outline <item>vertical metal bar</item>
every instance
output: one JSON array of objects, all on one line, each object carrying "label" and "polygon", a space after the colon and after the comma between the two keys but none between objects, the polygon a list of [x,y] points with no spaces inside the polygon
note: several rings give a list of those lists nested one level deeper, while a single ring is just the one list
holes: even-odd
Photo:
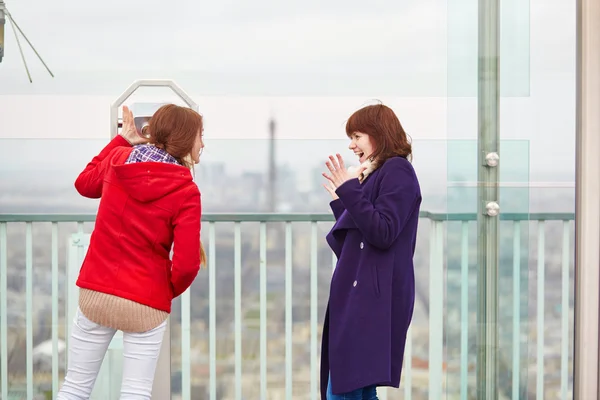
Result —
[{"label": "vertical metal bar", "polygon": [[292,352],[293,337],[292,312],[292,252],[293,248],[292,233],[292,226],[291,222],[286,222],[285,225],[285,335],[286,339],[285,344],[285,359],[286,393],[286,399],[291,400],[293,395]]},{"label": "vertical metal bar", "polygon": [[276,139],[276,124],[275,119],[271,118],[269,122],[269,153],[268,160],[269,158],[268,175],[268,212],[276,212],[277,208],[277,184]]},{"label": "vertical metal bar", "polygon": [[404,399],[409,400],[412,398],[412,327],[409,327],[407,334],[405,350],[404,357],[403,375],[404,383]]},{"label": "vertical metal bar", "polygon": [[7,222],[0,222],[0,369],[1,399],[8,399],[8,333],[7,316],[8,312],[7,305],[7,280],[8,270],[7,266],[8,262],[7,245]]},{"label": "vertical metal bar", "polygon": [[600,275],[599,271],[600,257],[598,246],[600,239],[600,184],[598,177],[600,162],[598,155],[600,147],[600,113],[600,50],[600,3],[596,0],[576,0],[576,36],[577,40],[576,53],[576,183],[575,262],[574,282],[575,310],[574,332],[575,336],[573,390],[575,400],[586,400],[599,398],[599,331]]},{"label": "vertical metal bar", "polygon": [[241,279],[241,227],[240,222],[236,222],[234,226],[234,330],[235,372],[235,400],[242,400],[242,350],[241,333],[242,327],[241,312],[241,288],[242,284]]},{"label": "vertical metal bar", "polygon": [[[68,262],[66,266],[66,290],[65,317],[66,347],[69,348],[73,324],[78,304],[78,292],[76,282],[78,274],[83,258],[83,244],[82,246],[83,237],[82,224],[78,222],[79,228],[77,234],[72,234],[67,243],[68,253]],[[65,371],[68,366],[68,350],[65,359]]]},{"label": "vertical metal bar", "polygon": [[318,233],[318,226],[317,222],[311,222],[311,229],[310,256],[310,293],[311,297],[310,304],[310,309],[311,351],[311,376],[310,383],[312,400],[317,400],[319,397],[319,389],[317,384],[319,379],[318,360],[318,344],[317,340],[318,332],[318,250],[318,243],[317,239]]},{"label": "vertical metal bar", "polygon": [[561,294],[561,399],[567,399],[569,388],[569,346],[570,340],[569,333],[569,319],[570,314],[569,306],[570,284],[570,275],[569,271],[570,263],[570,221],[563,221],[562,259]]},{"label": "vertical metal bar", "polygon": [[58,262],[58,222],[52,222],[51,252],[51,274],[52,286],[51,290],[52,296],[52,376],[52,397],[54,400],[57,396],[59,388],[59,367],[58,358],[59,360],[58,347],[59,307]]},{"label": "vertical metal bar", "polygon": [[[69,260],[66,269],[66,297],[67,299],[65,307],[65,322],[67,335],[66,340],[66,347],[69,348],[69,344],[71,339],[72,327],[78,304],[79,293],[76,282],[82,262],[84,259],[84,223],[77,220],[77,233],[72,235],[68,243],[68,254]],[[68,351],[65,359],[65,371],[68,366]]]},{"label": "vertical metal bar", "polygon": [[209,389],[210,400],[216,400],[217,389],[216,360],[216,276],[216,245],[215,222],[209,222],[209,307],[209,354],[210,358],[209,363],[209,374],[210,378]]},{"label": "vertical metal bar", "polygon": [[33,259],[32,222],[26,222],[26,292],[25,294],[26,298],[26,363],[27,398],[33,398],[33,303]]},{"label": "vertical metal bar", "polygon": [[336,253],[331,252],[332,258],[332,276],[337,264],[337,258],[335,254]]},{"label": "vertical metal bar", "polygon": [[514,221],[513,224],[513,312],[513,321],[512,344],[513,348],[512,361],[512,400],[520,400],[520,363],[521,349],[520,344],[521,322],[521,304],[520,300],[521,296],[521,227],[521,221]]},{"label": "vertical metal bar", "polygon": [[181,296],[181,380],[182,388],[181,395],[183,400],[191,400],[191,360],[190,356],[191,346],[191,294],[190,292],[191,288],[188,288]]},{"label": "vertical metal bar", "polygon": [[[171,358],[171,317],[168,317],[166,327],[161,345],[155,372],[155,378],[153,383],[152,394],[153,398],[158,399],[170,399],[171,393],[171,373],[172,369]],[[116,357],[115,352],[111,352],[113,357]],[[122,343],[122,337],[118,340]],[[121,385],[118,381],[117,385]]]},{"label": "vertical metal bar", "polygon": [[537,342],[536,350],[537,348],[536,398],[539,400],[544,400],[544,335],[545,331],[544,326],[544,315],[545,309],[544,305],[545,295],[544,287],[545,283],[545,225],[544,221],[538,221],[538,232],[537,277]]},{"label": "vertical metal bar", "polygon": [[468,307],[469,287],[469,230],[469,221],[462,221],[461,224],[461,314],[460,312],[461,320],[461,342],[460,349],[461,367],[460,392],[461,400],[467,400],[468,396],[468,355],[469,313]]},{"label": "vertical metal bar", "polygon": [[[77,247],[77,259],[76,264],[73,265],[72,276],[73,279],[68,282],[69,291],[72,295],[69,299],[69,307],[72,311],[73,318],[68,318],[67,325],[68,323],[68,333],[70,338],[74,316],[78,306],[79,291],[76,286],[76,280],[77,280],[81,265],[84,259],[85,250],[83,245],[79,244]],[[80,241],[82,241],[84,233],[84,223],[78,220],[77,225],[77,233]]]},{"label": "vertical metal bar", "polygon": [[[81,236],[79,237],[83,237],[84,231],[84,222],[80,221],[78,221],[77,224],[77,233]],[[84,248],[83,246],[79,246],[81,247],[81,250],[79,254],[80,260],[83,260],[83,252]]]},{"label": "vertical metal bar", "polygon": [[4,0],[0,0],[0,63],[2,60],[4,55],[5,39],[5,34],[6,14],[5,9]]},{"label": "vertical metal bar", "polygon": [[435,221],[431,220],[430,245],[430,295],[429,330],[429,398],[433,400],[442,398],[443,358],[443,304],[444,300],[443,289],[444,276],[443,265],[443,248],[441,247],[443,240],[443,222]]},{"label": "vertical metal bar", "polygon": [[[73,275],[77,261],[78,253],[77,249],[74,250],[75,242],[75,235],[71,235],[67,240],[67,254],[68,260],[65,269],[65,305],[64,332],[66,332],[65,339],[65,344],[67,349],[69,348],[71,337],[71,333],[74,316],[73,308],[71,305],[74,300],[74,286],[75,279]],[[68,368],[68,350],[65,353],[64,363],[63,367],[66,372]]]},{"label": "vertical metal bar", "polygon": [[380,400],[387,400],[388,398],[388,388],[386,387],[380,387],[377,389],[377,393]]},{"label": "vertical metal bar", "polygon": [[498,184],[499,180],[499,167],[487,167],[485,160],[486,153],[499,152],[499,0],[479,0],[478,31],[478,180],[478,271],[477,378],[477,398],[483,400],[496,400],[498,396],[498,267],[498,216],[487,216],[486,209],[487,202],[499,202]]},{"label": "vertical metal bar", "polygon": [[267,399],[267,301],[267,284],[266,276],[267,254],[267,242],[266,225],[265,221],[260,223],[259,242],[259,255],[260,261],[259,268],[260,304],[260,387],[261,399]]}]

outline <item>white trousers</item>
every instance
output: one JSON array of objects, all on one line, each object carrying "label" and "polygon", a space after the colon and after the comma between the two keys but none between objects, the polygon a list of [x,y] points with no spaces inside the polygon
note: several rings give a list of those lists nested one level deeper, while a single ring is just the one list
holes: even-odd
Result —
[{"label": "white trousers", "polygon": [[[116,331],[93,322],[86,318],[78,307],[73,323],[73,327],[68,352],[68,367],[64,383],[58,395],[57,400],[88,400],[91,394],[102,363],[109,345]],[[123,373],[120,400],[151,400],[151,395],[156,366],[166,326],[166,321],[157,327],[144,333],[123,333]]]}]

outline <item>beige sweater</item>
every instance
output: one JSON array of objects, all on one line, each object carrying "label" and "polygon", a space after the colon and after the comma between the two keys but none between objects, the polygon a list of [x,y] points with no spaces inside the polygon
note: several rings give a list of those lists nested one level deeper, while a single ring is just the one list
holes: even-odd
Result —
[{"label": "beige sweater", "polygon": [[127,299],[99,292],[86,289],[80,289],[79,302],[79,307],[84,315],[90,320],[98,324],[126,332],[140,333],[148,331],[156,327],[166,320],[168,313]]}]

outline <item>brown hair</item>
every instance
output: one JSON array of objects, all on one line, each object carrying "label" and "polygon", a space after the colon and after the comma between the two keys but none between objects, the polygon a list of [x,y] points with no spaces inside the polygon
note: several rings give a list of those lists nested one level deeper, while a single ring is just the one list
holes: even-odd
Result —
[{"label": "brown hair", "polygon": [[[203,126],[203,120],[202,116],[192,109],[171,104],[167,104],[159,108],[150,120],[143,134],[150,134],[149,142],[154,144],[158,148],[163,149],[176,159],[179,163],[188,168],[194,167],[188,156],[191,152],[197,137],[201,133]],[[200,242],[200,264],[207,267],[207,257],[202,242]]]},{"label": "brown hair", "polygon": [[206,269],[207,267],[207,258],[205,250],[203,245],[201,241],[200,243],[200,263],[201,267],[203,264]]},{"label": "brown hair", "polygon": [[363,107],[352,114],[348,120],[346,126],[346,132],[349,138],[355,133],[360,132],[368,135],[373,139],[375,150],[371,157],[377,164],[381,165],[388,159],[395,156],[401,156],[410,160],[412,157],[412,146],[399,120],[392,109],[382,104],[376,104]]},{"label": "brown hair", "polygon": [[181,164],[189,168],[194,167],[188,156],[191,152],[198,134],[201,133],[203,126],[203,120],[202,116],[190,108],[178,106],[174,104],[168,104],[159,108],[150,120],[147,129],[143,132],[150,135],[149,142],[154,144],[158,148],[164,149],[171,155]]}]

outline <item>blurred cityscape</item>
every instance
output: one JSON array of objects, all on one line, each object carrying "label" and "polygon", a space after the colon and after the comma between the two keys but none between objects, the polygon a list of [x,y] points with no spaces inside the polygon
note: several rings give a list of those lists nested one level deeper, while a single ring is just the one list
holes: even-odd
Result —
[{"label": "blurred cityscape", "polygon": [[[322,324],[335,260],[324,238],[333,222],[312,222],[316,214],[329,214],[329,194],[322,188],[326,157],[339,151],[351,166],[358,162],[348,148],[344,125],[354,109],[380,101],[394,109],[413,141],[414,165],[421,184],[423,199],[415,258],[416,304],[400,389],[379,390],[379,399],[480,400],[477,385],[488,382],[477,375],[478,356],[497,350],[498,400],[568,399],[573,397],[575,166],[592,165],[598,103],[597,43],[600,0],[450,1],[446,0],[289,2],[186,1],[170,3],[143,0],[93,2],[29,0],[0,2],[0,180],[0,219],[0,254],[0,400],[49,400],[66,368],[66,338],[75,280],[66,271],[77,272],[99,202],[79,196],[72,184],[80,171],[107,143],[113,102],[134,80],[173,80],[189,95],[205,118],[205,150],[193,176],[202,193],[203,214],[228,220],[202,224],[202,239],[215,269],[202,270],[186,296],[174,300],[170,322],[170,375],[163,369],[157,376],[160,387],[169,382],[173,400],[208,399],[217,400],[288,400],[291,382],[294,399],[315,399]],[[500,204],[498,293],[481,293],[477,275],[489,265],[479,265],[477,210],[483,200]],[[118,348],[105,362],[93,400],[117,399],[122,367]],[[478,194],[482,151],[499,154],[499,198],[489,200]],[[498,310],[498,348],[488,347],[493,336],[478,342],[477,332],[490,326],[477,319],[477,309],[497,294]],[[128,96],[126,103],[162,101],[183,104],[184,99],[155,81]],[[295,213],[296,223],[268,222],[264,238],[259,216]],[[263,346],[266,335],[267,396],[260,395]],[[594,384],[596,360],[577,350],[577,358],[590,368]],[[24,222],[50,216],[61,222]],[[242,213],[255,221],[233,224]],[[583,173],[583,188],[596,177]],[[484,139],[497,133],[501,143]]]},{"label": "blurred cityscape", "polygon": [[[228,172],[228,159],[224,155],[221,162],[202,162],[196,169],[196,180],[202,190],[203,213],[254,213],[258,212],[329,213],[328,195],[322,187],[322,163],[295,165],[287,163],[285,153],[275,151],[274,141],[263,141],[270,155],[266,170]],[[3,181],[10,190],[0,193],[0,213],[94,213],[98,201],[79,198],[72,185],[73,179],[85,163],[77,159],[68,170],[3,171]],[[310,398],[311,367],[310,282],[310,223],[293,223],[292,257],[293,381],[294,399]],[[269,223],[267,237],[267,357],[269,399],[285,398],[285,228],[283,223]],[[216,282],[217,381],[219,399],[232,399],[234,395],[234,246],[233,223],[218,223],[216,227]],[[249,399],[259,398],[259,294],[259,223],[243,223],[241,240],[243,396]],[[51,385],[51,229],[49,223],[35,223],[33,229],[33,333],[34,383],[41,393]],[[25,223],[9,223],[8,228],[8,333],[9,391],[16,393],[25,388],[26,359],[25,280]],[[561,319],[561,296],[562,224],[550,222],[546,223],[544,320],[546,393],[560,391]],[[445,279],[444,322],[444,384],[448,398],[455,398],[460,389],[460,270],[461,250],[459,229],[451,222],[446,222],[445,249]],[[412,399],[428,399],[429,361],[429,297],[439,295],[429,291],[430,245],[429,220],[421,219],[415,260],[417,295],[412,331]],[[521,361],[527,372],[521,379],[523,398],[535,388],[536,361],[535,356],[537,299],[536,294],[536,232],[531,221],[524,230],[527,251],[523,266],[520,297],[522,314]],[[203,269],[191,289],[191,391],[193,399],[207,399],[209,379],[208,326],[209,322],[208,273]],[[500,345],[502,398],[509,398],[511,390],[513,290],[502,290],[500,294]],[[570,213],[574,205],[572,189],[547,200],[533,196],[530,188],[513,189],[502,199],[504,208],[533,212],[551,207]],[[441,211],[474,207],[473,189],[466,187],[453,188],[424,184],[424,211]],[[318,340],[320,353],[320,335],[333,265],[331,254],[324,238],[332,223],[318,223]],[[70,235],[78,230],[76,223],[60,223],[59,246],[60,367],[64,371],[65,304],[67,256]],[[475,256],[469,258],[469,382],[474,389],[477,292]],[[179,298],[174,302],[171,330],[172,387],[174,395],[181,392],[181,307]],[[501,223],[501,261],[500,288],[512,288],[512,225]],[[470,225],[469,253],[476,254],[475,224]],[[388,392],[388,399],[403,398],[403,387]],[[426,172],[419,174],[422,182],[441,179]],[[208,244],[207,224],[203,224],[203,241]],[[92,232],[93,223],[84,223],[84,232]]]}]

